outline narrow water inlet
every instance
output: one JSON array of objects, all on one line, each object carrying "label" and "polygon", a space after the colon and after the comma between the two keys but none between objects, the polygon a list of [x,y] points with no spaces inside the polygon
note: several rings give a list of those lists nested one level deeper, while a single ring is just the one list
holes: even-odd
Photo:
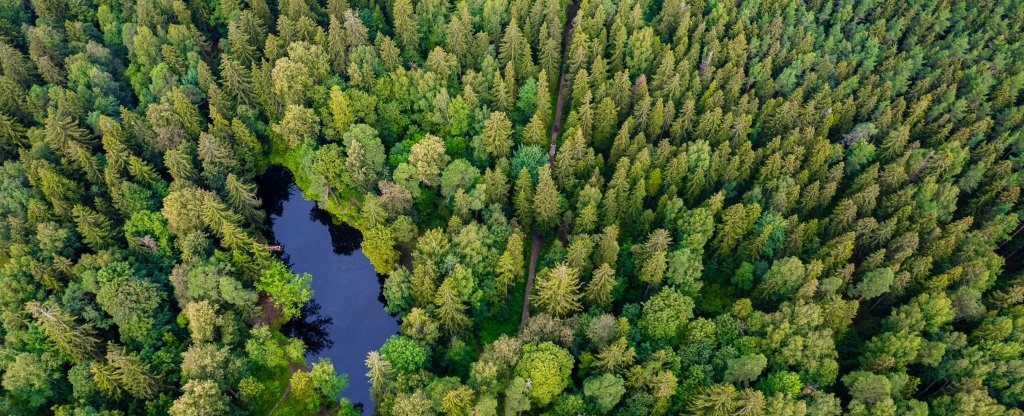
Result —
[{"label": "narrow water inlet", "polygon": [[307,359],[311,364],[319,358],[330,358],[337,372],[348,374],[349,386],[342,392],[342,396],[364,405],[364,414],[372,414],[374,405],[371,399],[364,361],[368,352],[379,348],[388,337],[398,332],[398,319],[386,312],[381,290],[382,281],[375,272],[371,263],[359,247],[362,238],[359,231],[345,224],[334,224],[329,213],[316,207],[316,203],[304,198],[287,170],[276,166],[271,168],[259,179],[260,196],[270,224],[271,238],[283,247],[282,256],[293,272],[312,274],[313,300],[303,308],[303,316],[283,327],[283,332],[303,340],[308,345]]}]

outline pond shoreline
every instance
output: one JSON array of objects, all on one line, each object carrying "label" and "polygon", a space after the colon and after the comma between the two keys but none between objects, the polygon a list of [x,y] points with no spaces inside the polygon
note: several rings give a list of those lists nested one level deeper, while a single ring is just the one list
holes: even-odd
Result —
[{"label": "pond shoreline", "polygon": [[282,333],[302,340],[307,346],[307,361],[314,362],[320,358],[331,358],[337,373],[348,375],[349,385],[341,395],[355,403],[362,403],[364,413],[372,414],[374,404],[369,395],[369,383],[365,376],[366,369],[363,362],[368,352],[378,349],[388,337],[398,332],[398,318],[386,313],[382,291],[383,281],[360,249],[362,237],[358,230],[344,223],[336,223],[328,212],[318,208],[315,201],[305,199],[288,170],[279,166],[272,166],[259,179],[259,194],[268,217],[268,237],[271,242],[282,246],[281,257],[294,273],[308,273],[312,275],[313,298],[304,306],[300,317],[282,326]]}]

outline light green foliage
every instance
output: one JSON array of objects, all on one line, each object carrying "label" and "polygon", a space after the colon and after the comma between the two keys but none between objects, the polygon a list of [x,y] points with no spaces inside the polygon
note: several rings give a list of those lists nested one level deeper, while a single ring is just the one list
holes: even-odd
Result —
[{"label": "light green foliage", "polygon": [[618,403],[625,392],[624,381],[621,377],[611,374],[605,374],[600,376],[596,376],[589,378],[584,381],[583,388],[584,393],[589,400],[592,400],[598,412],[604,414],[610,411]]},{"label": "light green foliage", "polygon": [[347,94],[337,86],[333,86],[330,91],[330,102],[329,102],[335,134],[341,136],[347,133],[350,126],[352,125],[354,118],[351,101],[349,99]]},{"label": "light green foliage", "polygon": [[95,355],[98,351],[98,342],[91,324],[79,325],[73,317],[57,305],[51,304],[41,304],[37,302],[28,302],[25,307],[27,312],[33,317],[57,350],[66,355],[76,362],[80,362]]},{"label": "light green foliage", "polygon": [[489,117],[485,122],[481,134],[481,140],[483,145],[483,149],[491,156],[500,158],[509,156],[512,145],[511,135],[512,131],[512,123],[504,112],[492,112]]},{"label": "light green foliage", "polygon": [[762,354],[755,354],[751,355],[747,355],[728,360],[727,364],[727,368],[724,375],[725,380],[732,383],[745,385],[755,380],[761,373],[767,364],[767,358]]},{"label": "light green foliage", "polygon": [[274,300],[275,306],[281,310],[282,316],[288,319],[297,316],[302,305],[306,303],[312,296],[310,284],[312,277],[308,274],[295,274],[290,271],[281,263],[273,263],[270,269],[263,271],[255,285],[258,290],[268,293]]},{"label": "light green foliage", "polygon": [[573,357],[564,349],[550,342],[538,344],[530,344],[523,346],[521,358],[515,369],[515,374],[519,377],[527,379],[529,384],[528,395],[533,403],[542,407],[551,402],[569,383],[569,377],[573,368]]},{"label": "light green foliage", "polygon": [[545,229],[550,229],[558,225],[561,220],[561,216],[564,203],[564,199],[560,194],[551,176],[549,166],[545,165],[539,169],[539,177],[535,195],[533,201],[537,225]]},{"label": "light green foliage", "polygon": [[374,265],[376,271],[383,274],[390,273],[398,265],[399,255],[395,248],[395,239],[393,234],[390,229],[382,225],[378,225],[368,230],[364,231],[364,238],[361,244],[362,251]]},{"label": "light green foliage", "polygon": [[433,186],[438,185],[440,180],[440,174],[446,167],[450,159],[445,153],[444,142],[438,137],[431,135],[427,135],[411,147],[409,157],[409,161],[416,170],[419,180],[428,185]]},{"label": "light green foliage", "polygon": [[560,264],[545,273],[538,279],[536,298],[533,302],[542,310],[556,316],[566,315],[581,309],[580,300],[581,296],[578,270],[564,264]]},{"label": "light green foliage", "polygon": [[376,130],[365,124],[356,124],[351,126],[342,138],[346,151],[345,171],[352,187],[364,191],[372,189],[379,181],[385,159],[385,149],[379,138]]},{"label": "light green foliage", "polygon": [[169,411],[170,415],[175,416],[209,416],[220,415],[228,411],[228,398],[216,385],[212,380],[195,380],[187,382],[182,388],[183,392],[181,397],[175,400]]},{"label": "light green foliage", "polygon": [[45,403],[54,393],[52,383],[54,375],[53,368],[49,367],[42,357],[36,354],[28,353],[21,353],[16,356],[7,366],[0,385],[14,397],[25,402],[25,409],[35,409]]},{"label": "light green foliage", "polygon": [[380,352],[383,357],[390,365],[390,367],[400,373],[414,371],[422,367],[427,357],[427,351],[413,339],[400,335],[393,335],[380,347]]},{"label": "light green foliage", "polygon": [[798,375],[792,372],[785,371],[775,372],[770,373],[761,379],[757,384],[757,388],[763,392],[767,396],[772,397],[777,393],[792,395],[798,394],[803,386]]},{"label": "light green foliage", "polygon": [[320,119],[316,115],[312,109],[293,104],[288,106],[285,111],[284,116],[279,123],[273,125],[272,130],[283,139],[289,146],[294,147],[301,145],[304,141],[315,139],[320,131]]},{"label": "light green foliage", "polygon": [[865,273],[861,281],[850,288],[851,295],[866,299],[871,299],[879,296],[889,291],[895,277],[893,271],[888,268],[881,268]]},{"label": "light green foliage", "polygon": [[693,315],[694,300],[681,294],[673,288],[664,288],[654,295],[643,304],[643,314],[637,326],[650,338],[666,341],[673,341],[679,336],[679,332],[683,326]]},{"label": "light green foliage", "polygon": [[457,159],[446,166],[440,178],[441,194],[446,198],[452,197],[459,189],[466,191],[470,190],[480,177],[480,171],[464,159]]}]

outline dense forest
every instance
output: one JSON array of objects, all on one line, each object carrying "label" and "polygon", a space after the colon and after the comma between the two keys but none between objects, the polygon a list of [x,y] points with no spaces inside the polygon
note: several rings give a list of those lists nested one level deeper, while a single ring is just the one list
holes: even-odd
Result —
[{"label": "dense forest", "polygon": [[[1024,3],[1012,0],[802,0],[0,0],[0,415],[355,415],[361,409],[343,397],[348,378],[368,377],[377,413],[384,415],[999,415],[1024,415],[1024,295],[1021,175],[1024,124]],[[272,247],[256,179],[272,164],[288,168],[307,197],[363,234],[362,249],[384,281],[388,312],[401,317],[401,331],[365,357],[366,374],[337,375],[330,360],[307,361],[305,344],[281,331],[311,297],[310,275],[292,273]]]}]

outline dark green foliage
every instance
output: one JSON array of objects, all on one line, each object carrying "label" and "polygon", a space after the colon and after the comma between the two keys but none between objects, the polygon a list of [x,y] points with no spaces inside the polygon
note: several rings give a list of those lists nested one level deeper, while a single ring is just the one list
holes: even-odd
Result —
[{"label": "dark green foliage", "polygon": [[644,414],[1022,414],[1024,285],[1021,281],[1021,132],[1024,115],[1024,14],[1020,2],[694,1],[302,1],[138,2],[34,0],[0,4],[0,414],[352,414],[351,404],[334,400],[346,384],[328,361],[306,364],[302,345],[275,330],[308,300],[310,276],[294,274],[268,252],[254,179],[270,163],[283,164],[324,209],[361,229],[363,251],[387,279],[382,292],[403,328],[366,359],[377,411],[383,415]]}]

